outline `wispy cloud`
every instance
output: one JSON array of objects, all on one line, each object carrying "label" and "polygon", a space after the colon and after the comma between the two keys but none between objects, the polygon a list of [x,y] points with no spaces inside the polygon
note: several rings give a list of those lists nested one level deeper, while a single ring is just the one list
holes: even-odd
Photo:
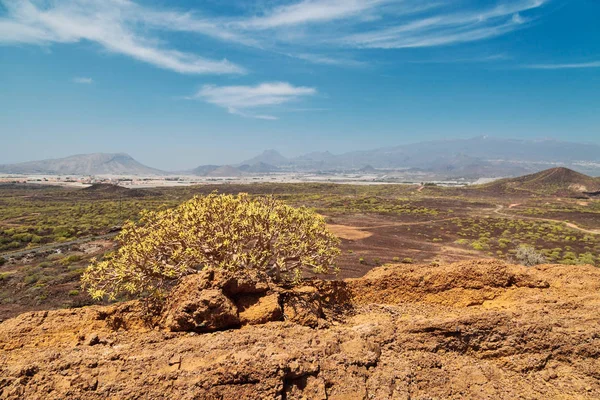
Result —
[{"label": "wispy cloud", "polygon": [[[370,62],[360,58],[366,49],[393,49],[439,47],[488,40],[528,27],[536,20],[536,10],[552,0],[495,0],[492,7],[476,0],[453,2],[437,0],[294,0],[260,2],[260,7],[241,7],[238,14],[224,13],[218,14],[214,7],[202,9],[200,5],[188,10],[169,8],[168,2],[161,6],[139,0],[0,0],[5,9],[0,18],[0,45],[25,44],[47,46],[57,43],[91,42],[108,52],[120,54],[161,68],[184,74],[242,74],[247,72],[244,67],[230,61],[225,57],[205,56],[189,50],[183,51],[167,39],[173,37],[168,33],[179,32],[191,37],[187,44],[205,43],[199,36],[247,47],[257,52],[264,51],[296,58],[315,64],[352,67],[363,66]],[[215,45],[211,52],[236,50],[233,46],[224,46],[218,50]]]},{"label": "wispy cloud", "polygon": [[236,25],[248,29],[269,29],[311,23],[325,22],[352,17],[385,3],[390,2],[389,0],[305,0],[298,3],[276,7],[268,12],[263,16],[259,16],[237,21]]},{"label": "wispy cloud", "polygon": [[9,0],[0,0],[7,10],[7,16],[0,18],[0,43],[26,43],[44,45],[55,43],[73,43],[81,41],[88,41],[96,43],[109,52],[122,54],[158,67],[186,74],[223,74],[244,73],[243,68],[226,60],[214,60],[169,48],[150,32],[157,27],[159,19],[163,24],[162,29],[168,29],[167,22],[174,19],[173,14],[158,12],[146,9],[128,0],[77,0],[63,1],[21,0],[17,2]]},{"label": "wispy cloud", "polygon": [[549,70],[570,69],[579,69],[596,68],[600,68],[600,61],[591,61],[593,62],[575,63],[553,64],[538,64],[528,65],[524,68],[533,69]]},{"label": "wispy cloud", "polygon": [[518,13],[541,7],[548,0],[527,0],[513,2],[509,4],[500,4],[493,8],[481,10],[467,10],[460,12],[445,13],[441,12],[421,16],[386,28],[376,29],[340,37],[336,41],[350,47],[391,49],[400,48],[430,47],[477,41],[495,37],[511,32],[524,26],[529,21]]},{"label": "wispy cloud", "polygon": [[297,100],[302,97],[313,95],[317,93],[316,89],[311,87],[294,86],[285,82],[268,82],[253,86],[225,86],[205,85],[191,98],[200,99],[223,108],[227,109],[229,113],[247,117],[272,120],[278,118],[272,115],[257,113],[257,110],[274,107]]},{"label": "wispy cloud", "polygon": [[75,83],[82,84],[91,84],[94,82],[92,78],[86,77],[76,77],[71,80]]},{"label": "wispy cloud", "polygon": [[314,64],[337,66],[357,67],[361,67],[367,65],[367,62],[360,61],[342,56],[332,55],[331,56],[318,54],[304,53],[299,53],[295,54],[291,53],[285,53],[290,57],[296,58],[307,61]]}]

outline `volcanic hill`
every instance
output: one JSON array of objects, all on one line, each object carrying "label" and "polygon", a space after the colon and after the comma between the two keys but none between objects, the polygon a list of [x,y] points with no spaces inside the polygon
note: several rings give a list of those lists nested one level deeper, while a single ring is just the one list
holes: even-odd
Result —
[{"label": "volcanic hill", "polygon": [[501,192],[513,192],[517,191],[535,193],[549,195],[557,195],[564,196],[591,193],[600,191],[600,179],[588,176],[564,167],[559,167],[546,170],[536,173],[515,178],[502,179],[488,184],[479,186],[481,188]]}]

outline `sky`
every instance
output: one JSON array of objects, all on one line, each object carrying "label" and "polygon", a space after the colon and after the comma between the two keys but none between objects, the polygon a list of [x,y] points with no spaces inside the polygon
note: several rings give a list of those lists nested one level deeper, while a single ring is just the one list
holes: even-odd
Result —
[{"label": "sky", "polygon": [[594,0],[288,0],[0,0],[0,164],[99,152],[126,152],[146,165],[167,170],[183,170],[206,164],[236,163],[268,149],[276,149],[286,156],[328,150],[334,153],[396,145],[421,141],[486,135],[510,138],[541,138],[600,143],[600,1]]}]

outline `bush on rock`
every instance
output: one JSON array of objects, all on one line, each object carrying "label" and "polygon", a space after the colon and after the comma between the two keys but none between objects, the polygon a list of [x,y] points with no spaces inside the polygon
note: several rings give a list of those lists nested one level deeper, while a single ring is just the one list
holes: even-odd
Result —
[{"label": "bush on rock", "polygon": [[250,198],[247,194],[231,195],[212,194],[204,197],[195,197],[173,209],[143,213],[138,223],[128,222],[117,237],[120,249],[100,262],[94,259],[83,275],[82,280],[90,295],[97,300],[106,297],[114,299],[120,294],[160,296],[183,277],[207,267],[232,271],[243,270],[253,270],[263,272],[276,282],[299,282],[305,270],[309,269],[316,273],[328,273],[334,266],[335,257],[339,254],[338,248],[339,240],[327,230],[324,218],[308,208],[295,208],[271,197]]}]

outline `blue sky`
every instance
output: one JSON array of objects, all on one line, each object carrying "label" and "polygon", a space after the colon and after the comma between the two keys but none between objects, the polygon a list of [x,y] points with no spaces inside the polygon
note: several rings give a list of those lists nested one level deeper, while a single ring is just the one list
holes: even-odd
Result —
[{"label": "blue sky", "polygon": [[147,1],[111,0],[0,0],[0,164],[94,152],[127,152],[143,163],[170,170],[190,168],[203,164],[236,162],[272,147],[289,156],[326,149],[335,153],[435,139],[481,136],[549,138],[600,143],[600,2],[596,0],[499,0],[495,1],[373,0],[234,1],[230,0]]}]

